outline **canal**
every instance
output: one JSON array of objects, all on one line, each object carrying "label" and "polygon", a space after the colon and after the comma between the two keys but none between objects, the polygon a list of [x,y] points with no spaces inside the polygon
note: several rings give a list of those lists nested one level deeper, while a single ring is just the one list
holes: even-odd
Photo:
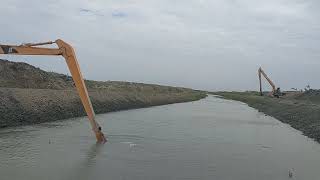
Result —
[{"label": "canal", "polygon": [[151,180],[189,179],[260,180],[289,179],[289,172],[293,175],[292,179],[314,180],[320,178],[320,145],[289,126],[240,102],[221,99],[210,96],[199,101],[117,112],[97,115],[97,118],[109,140],[106,145],[97,145],[85,117],[36,125],[2,129],[0,131],[0,179],[6,180],[31,179],[37,180],[50,179],[75,179],[79,180],[94,179],[130,180],[153,179]]}]

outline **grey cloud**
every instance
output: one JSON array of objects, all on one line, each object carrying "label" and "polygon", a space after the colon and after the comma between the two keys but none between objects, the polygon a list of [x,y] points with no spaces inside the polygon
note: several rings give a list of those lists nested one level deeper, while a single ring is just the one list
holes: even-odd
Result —
[{"label": "grey cloud", "polygon": [[[320,40],[319,3],[314,0],[272,0],[268,1],[240,0],[200,0],[178,1],[166,0],[161,1],[147,0],[96,1],[74,0],[67,1],[14,0],[3,2],[0,8],[0,17],[5,17],[0,21],[1,43],[39,42],[61,38],[71,43],[75,46],[86,79],[140,81],[150,83],[156,83],[189,87],[212,90],[234,90],[257,89],[257,80],[256,71],[261,65],[275,82],[284,88],[289,89],[295,87],[302,88],[307,84],[320,89],[319,70],[320,49],[318,45]],[[47,57],[22,57],[23,60],[46,69],[67,73],[63,60],[57,61]],[[19,60],[16,56],[8,59]]]},{"label": "grey cloud", "polygon": [[113,13],[112,11],[112,16],[115,17],[119,18],[123,18],[128,16],[129,15],[125,13],[120,11],[114,11]]},{"label": "grey cloud", "polygon": [[79,11],[83,13],[89,15],[102,16],[104,15],[100,13],[100,12],[88,9],[80,8],[80,10]]}]

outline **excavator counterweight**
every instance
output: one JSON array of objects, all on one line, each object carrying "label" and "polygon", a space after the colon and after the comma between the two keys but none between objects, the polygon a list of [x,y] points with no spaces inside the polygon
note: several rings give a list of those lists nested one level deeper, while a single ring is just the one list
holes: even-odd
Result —
[{"label": "excavator counterweight", "polygon": [[[106,142],[106,140],[102,132],[101,133],[101,128],[95,119],[95,113],[83,78],[80,69],[80,67],[76,58],[75,52],[73,48],[68,44],[62,40],[59,39],[53,42],[52,41],[41,43],[33,43],[35,44],[30,43],[19,45],[0,45],[0,54],[17,55],[42,55],[63,56],[65,59],[68,67],[71,74],[82,103],[86,112],[91,126],[96,136],[97,142],[102,143]],[[58,48],[54,48],[36,47],[37,46],[41,46],[51,44],[55,44],[53,43],[57,44]]]}]

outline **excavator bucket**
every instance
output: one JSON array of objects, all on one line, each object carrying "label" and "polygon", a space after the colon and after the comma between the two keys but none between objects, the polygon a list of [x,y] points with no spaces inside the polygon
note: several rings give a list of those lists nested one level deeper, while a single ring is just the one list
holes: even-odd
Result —
[{"label": "excavator bucket", "polygon": [[[13,45],[0,45],[0,54],[21,55],[62,55],[65,59],[71,74],[82,103],[86,112],[91,126],[96,136],[97,142],[102,143],[107,142],[101,130],[101,128],[95,119],[95,114],[84,80],[81,73],[79,64],[78,64],[74,50],[71,46],[62,40],[59,39],[54,42],[50,42],[31,44],[24,44],[19,46]],[[59,48],[50,48],[36,47],[34,46],[39,46],[48,44],[52,44],[55,43],[57,44]]]},{"label": "excavator bucket", "polygon": [[105,142],[106,140],[103,135],[101,131],[101,127],[99,125],[95,120],[95,114],[85,83],[81,73],[79,64],[78,64],[74,50],[70,45],[59,39],[55,41],[58,46],[60,50],[61,48],[63,51],[62,55],[65,59],[74,82],[85,110],[87,114],[92,128],[95,134],[96,138],[98,142]]}]

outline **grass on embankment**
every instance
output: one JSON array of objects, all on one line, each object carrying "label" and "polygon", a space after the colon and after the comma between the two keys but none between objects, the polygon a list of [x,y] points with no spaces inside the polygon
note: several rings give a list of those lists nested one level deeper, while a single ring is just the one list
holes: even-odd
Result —
[{"label": "grass on embankment", "polygon": [[319,99],[319,97],[315,98],[308,98],[308,95],[289,95],[279,98],[274,98],[266,96],[261,96],[256,92],[214,92],[211,94],[219,95],[226,99],[230,99],[240,101],[246,103],[250,106],[257,109],[262,112],[266,114],[274,117],[281,121],[290,125],[294,128],[303,132],[303,134],[320,142],[320,101],[314,100],[315,99]]}]

